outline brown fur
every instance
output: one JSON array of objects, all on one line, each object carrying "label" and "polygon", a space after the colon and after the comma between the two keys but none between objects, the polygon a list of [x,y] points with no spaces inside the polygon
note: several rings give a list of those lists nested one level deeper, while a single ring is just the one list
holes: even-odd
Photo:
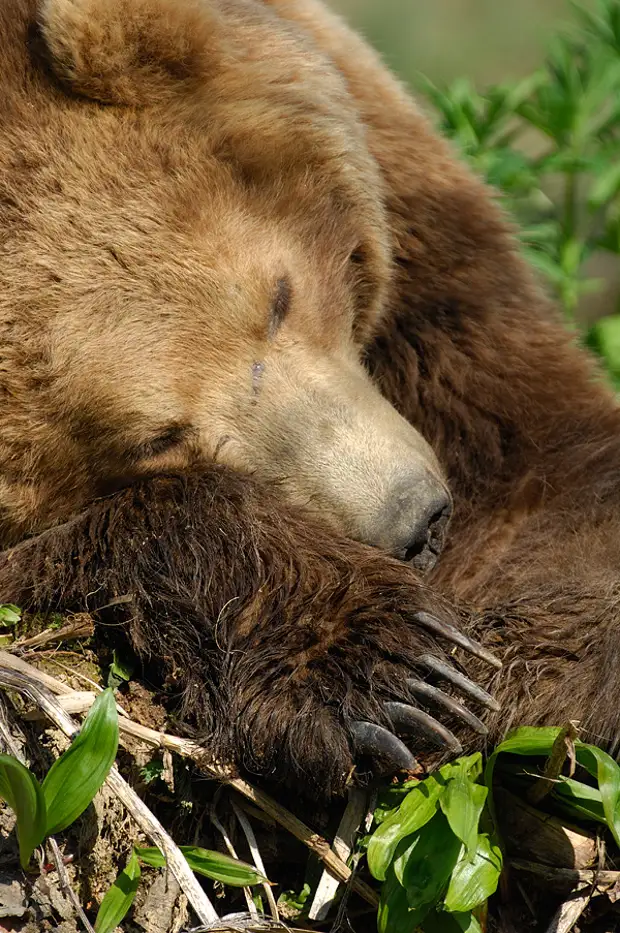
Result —
[{"label": "brown fur", "polygon": [[[227,3],[213,11],[206,4],[99,0],[48,0],[39,11],[34,3],[16,0],[2,8],[0,176],[0,333],[3,355],[0,425],[2,533],[5,543],[66,517],[94,496],[155,470],[215,460],[283,482],[294,499],[317,504],[323,516],[342,530],[385,546],[390,498],[405,481],[413,489],[444,484],[432,450],[374,389],[360,362],[360,344],[383,312],[389,279],[388,233],[377,166],[362,143],[362,127],[338,71],[301,35],[282,25],[263,4]],[[275,303],[285,289],[290,307],[280,327],[273,328]],[[176,430],[180,442],[160,452],[159,438]],[[83,95],[119,104],[104,107]]]},{"label": "brown fur", "polygon": [[[492,685],[504,709],[489,721],[494,738],[515,723],[582,719],[588,736],[616,745],[620,730],[618,574],[620,475],[620,413],[585,354],[575,347],[534,283],[489,192],[460,165],[370,50],[314,0],[200,4],[131,3],[138,20],[119,18],[117,0],[49,0],[40,15],[60,87],[50,76],[50,57],[27,0],[12,0],[0,10],[0,86],[5,90],[0,153],[0,320],[3,350],[0,434],[5,543],[65,519],[104,491],[129,486],[68,522],[3,554],[0,596],[28,606],[98,609],[129,593],[132,607],[102,610],[102,621],[122,622],[139,653],[159,663],[182,698],[181,709],[218,752],[263,775],[304,778],[311,792],[340,791],[353,764],[346,724],[357,717],[385,723],[382,701],[407,697],[405,677],[431,643],[414,618],[420,608],[455,619],[494,647],[506,664]],[[456,505],[447,548],[433,576],[422,582],[410,568],[342,534],[375,541],[376,507],[403,472],[407,451],[426,475],[440,475],[424,436],[448,477]],[[283,276],[292,282],[294,302],[276,337],[269,336],[269,309]],[[182,441],[161,454],[147,444],[163,424]],[[371,376],[391,406],[382,400],[358,363],[360,348]],[[92,68],[112,36],[117,54]],[[466,663],[484,684],[490,670]],[[105,108],[72,92],[116,104]]]}]

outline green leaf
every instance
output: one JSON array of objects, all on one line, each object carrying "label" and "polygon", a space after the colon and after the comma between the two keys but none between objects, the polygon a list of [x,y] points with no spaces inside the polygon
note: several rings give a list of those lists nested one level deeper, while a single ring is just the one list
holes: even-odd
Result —
[{"label": "green leaf", "polygon": [[405,889],[409,906],[415,909],[435,904],[443,891],[458,860],[462,847],[461,841],[456,837],[443,813],[439,812],[426,824],[412,836],[402,841],[399,846],[393,864],[393,869],[396,877]]},{"label": "green leaf", "polygon": [[574,238],[569,238],[562,245],[560,256],[562,268],[567,277],[576,276],[583,261],[584,248],[584,244],[580,241]]},{"label": "green leaf", "polygon": [[615,839],[616,844],[620,846],[620,767],[606,752],[595,746],[580,743],[575,743],[575,752],[578,761],[597,781],[607,825]]},{"label": "green leaf", "polygon": [[554,742],[561,731],[561,727],[520,727],[509,734],[505,740],[497,746],[487,762],[485,769],[485,783],[492,795],[492,777],[498,756],[502,753],[509,753],[527,756],[532,755],[550,755]]},{"label": "green leaf", "polygon": [[377,800],[377,804],[373,813],[373,820],[377,826],[384,822],[394,811],[399,806],[410,791],[420,783],[416,778],[399,784],[391,785],[386,788],[381,788]]},{"label": "green leaf", "polygon": [[0,797],[4,799],[16,816],[21,868],[27,869],[34,849],[43,841],[46,833],[46,815],[45,802],[41,787],[35,776],[20,762],[12,756],[0,754]]},{"label": "green leaf", "polygon": [[119,650],[115,649],[113,653],[113,660],[109,668],[108,681],[107,685],[114,689],[124,683],[130,681],[133,674],[135,665],[133,656],[128,653],[123,654]]},{"label": "green leaf", "polygon": [[[205,876],[228,885],[240,887],[266,883],[267,879],[251,865],[221,853],[195,846],[179,846],[180,850],[186,859],[192,870]],[[163,853],[157,847],[145,847],[136,849],[138,856],[145,864],[158,868],[164,867],[166,863]]]},{"label": "green leaf", "polygon": [[537,178],[526,156],[516,150],[509,147],[495,148],[485,151],[476,161],[476,165],[484,174],[490,184],[506,193],[521,197],[531,192],[537,185]]},{"label": "green leaf", "polygon": [[482,833],[478,838],[477,850],[473,858],[461,857],[452,874],[444,902],[446,909],[450,911],[467,912],[485,902],[497,889],[502,868],[502,856],[499,847],[491,843],[489,836]]},{"label": "green leaf", "polygon": [[126,867],[118,876],[102,900],[95,922],[95,933],[111,933],[125,917],[132,904],[140,882],[141,870],[138,859],[134,850]]},{"label": "green leaf", "polygon": [[427,916],[422,925],[422,930],[426,933],[482,933],[480,925],[475,917],[471,912],[461,913],[450,913],[440,910],[433,910]]},{"label": "green leaf", "polygon": [[606,819],[600,792],[596,789],[573,779],[560,776],[552,791],[554,799],[558,801],[564,811],[574,815],[601,823],[606,824]]},{"label": "green leaf", "polygon": [[469,776],[470,780],[475,781],[482,773],[482,756],[479,751],[471,755],[459,758],[439,768],[439,775],[443,778],[444,782],[461,773]]},{"label": "green leaf", "polygon": [[[606,823],[618,845],[620,845],[620,767],[608,754],[598,747],[575,742],[575,752],[577,760],[597,781]],[[505,741],[499,745],[489,759],[485,769],[485,783],[491,791],[493,774],[498,755],[505,752],[523,755],[549,755],[555,739],[560,732],[560,728],[534,727],[522,727],[507,737]]]},{"label": "green leaf", "polygon": [[164,770],[163,760],[155,758],[152,759],[139,769],[140,775],[145,784],[149,784],[161,778]]},{"label": "green leaf", "polygon": [[385,880],[388,867],[391,863],[396,849],[401,840],[410,835],[431,820],[437,811],[438,801],[445,788],[445,782],[434,775],[417,784],[407,795],[398,809],[382,823],[373,835],[368,845],[367,862],[372,875],[379,880]]},{"label": "green leaf", "polygon": [[474,783],[468,771],[468,764],[467,759],[463,759],[462,764],[447,783],[445,793],[441,795],[439,802],[441,809],[446,817],[454,834],[465,846],[469,854],[473,855],[477,845],[479,820],[489,791],[486,787]]},{"label": "green leaf", "polygon": [[291,890],[282,892],[277,899],[277,906],[286,908],[288,912],[293,912],[297,915],[301,914],[313,890],[308,883],[304,883],[303,887],[299,892]]},{"label": "green leaf", "polygon": [[590,190],[588,201],[588,205],[591,210],[597,210],[613,198],[620,190],[620,162],[616,162],[607,166],[606,170],[597,177]]},{"label": "green leaf", "polygon": [[21,610],[16,606],[12,604],[2,604],[0,607],[0,624],[5,626],[14,625],[20,621],[21,617]]},{"label": "green leaf", "polygon": [[587,335],[587,344],[601,356],[611,373],[620,373],[620,315],[609,315],[601,318],[592,325]]},{"label": "green leaf", "polygon": [[484,782],[489,791],[488,800],[489,808],[492,819],[497,828],[493,796],[493,776],[498,757],[502,753],[509,753],[523,755],[549,755],[553,747],[554,742],[561,731],[561,727],[520,727],[509,734],[505,740],[497,746],[487,761],[484,772]]},{"label": "green leaf", "polygon": [[115,759],[118,747],[118,719],[113,691],[109,688],[97,697],[86,718],[79,734],[65,753],[53,764],[44,781],[42,787],[47,809],[47,834],[51,835],[69,826],[87,808],[104,782]]},{"label": "green leaf", "polygon": [[430,905],[415,909],[409,906],[405,890],[398,881],[391,867],[388,871],[386,881],[382,886],[377,918],[378,933],[412,933],[423,920],[430,910]]},{"label": "green leaf", "polygon": [[546,253],[538,249],[524,248],[523,251],[530,264],[556,287],[562,285],[566,277],[565,273],[558,261],[550,256]]}]

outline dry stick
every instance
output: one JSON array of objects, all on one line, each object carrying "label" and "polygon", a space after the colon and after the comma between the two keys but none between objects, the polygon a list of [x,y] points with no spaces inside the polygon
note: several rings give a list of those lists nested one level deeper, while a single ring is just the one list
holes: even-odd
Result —
[{"label": "dry stick", "polygon": [[7,670],[12,670],[22,674],[35,680],[54,694],[59,695],[75,693],[71,687],[44,672],[34,667],[21,659],[6,651],[0,650],[0,665]]},{"label": "dry stick", "polygon": [[[248,843],[254,864],[258,871],[266,878],[267,875],[260,851],[251,825],[247,817],[233,799],[231,805]],[[266,895],[272,917],[275,922],[279,922],[279,915],[277,905],[269,882],[264,882],[262,885]]]},{"label": "dry stick", "polygon": [[[329,842],[311,829],[267,794],[238,777],[233,777],[230,768],[215,762],[207,749],[189,740],[150,729],[119,715],[119,727],[120,731],[157,748],[166,748],[182,756],[193,759],[197,766],[215,779],[228,784],[266,813],[318,856],[333,875],[342,882],[348,882],[352,874],[351,868],[331,850]],[[63,683],[31,666],[13,655],[0,651],[0,665],[24,672],[31,677],[38,677],[51,691],[68,697],[76,693]],[[352,888],[373,907],[377,907],[379,902],[378,894],[372,887],[355,876],[352,881]],[[94,701],[95,695],[91,697],[84,709]],[[80,692],[80,697],[87,698],[88,692]],[[71,702],[60,697],[59,703]]]},{"label": "dry stick", "polygon": [[[353,847],[356,835],[367,813],[367,794],[359,788],[352,788],[349,792],[349,799],[335,836],[332,846],[333,851],[344,861],[348,859]],[[320,921],[325,919],[336,898],[340,882],[324,869],[313,899],[308,916],[310,920]]]},{"label": "dry stick", "polygon": [[[558,868],[553,868],[535,863],[518,860],[510,860],[511,867],[534,874],[542,880],[552,884],[560,882],[571,884],[578,895],[564,902],[556,912],[545,933],[569,933],[573,928],[587,907],[597,886],[608,887],[616,883],[620,877],[620,872],[614,871],[582,870]],[[588,888],[587,892],[581,892],[585,884]]]},{"label": "dry stick", "polygon": [[[282,807],[260,789],[255,788],[240,778],[229,778],[227,782],[233,787],[270,815],[282,826],[303,843],[321,859],[329,870],[341,881],[348,882],[352,874],[351,870],[331,849],[328,841],[313,831],[289,811]],[[355,891],[374,907],[378,906],[379,902],[378,894],[374,889],[358,878],[353,878],[352,885]]]},{"label": "dry stick", "polygon": [[95,933],[94,929],[84,912],[80,902],[70,882],[69,876],[63,861],[63,856],[54,837],[49,837],[48,841],[52,856],[56,869],[61,890],[70,901],[88,933]]},{"label": "dry stick", "polygon": [[550,884],[556,884],[576,885],[580,883],[594,884],[600,886],[610,886],[620,882],[620,871],[610,870],[558,868],[523,860],[511,859],[510,866],[518,871],[524,871],[535,875],[542,880]]},{"label": "dry stick", "polygon": [[[200,921],[206,925],[219,922],[219,917],[181,852],[162,826],[113,766],[109,773],[105,783],[119,798],[142,830],[161,850],[171,871],[190,902]],[[28,675],[12,670],[7,670],[0,659],[0,686],[14,690],[27,696],[44,711],[50,720],[71,740],[79,730],[76,723],[64,710],[50,691]]]},{"label": "dry stick", "polygon": [[554,916],[545,933],[570,933],[573,929],[575,925],[586,909],[592,896],[588,892],[563,903]]},{"label": "dry stick", "polygon": [[30,649],[52,643],[67,641],[74,639],[91,637],[94,630],[94,624],[92,618],[84,614],[57,629],[47,629],[35,635],[10,645],[8,651]]},{"label": "dry stick", "polygon": [[561,774],[566,758],[570,757],[573,771],[575,758],[574,743],[578,736],[576,726],[574,722],[569,721],[560,731],[553,744],[551,752],[545,766],[544,773],[532,786],[527,794],[528,802],[535,805],[541,802],[553,788]]},{"label": "dry stick", "polygon": [[[219,789],[209,810],[210,820],[222,836],[225,845],[232,858],[238,859],[237,852],[227,831],[217,815],[216,808],[218,795],[222,788]],[[254,921],[258,921],[259,917],[257,908],[253,900],[251,888],[247,886],[243,886],[243,891],[249,913]]]},{"label": "dry stick", "polygon": [[21,749],[11,732],[8,713],[6,707],[6,700],[0,695],[0,748],[19,760],[22,764],[27,765]]}]

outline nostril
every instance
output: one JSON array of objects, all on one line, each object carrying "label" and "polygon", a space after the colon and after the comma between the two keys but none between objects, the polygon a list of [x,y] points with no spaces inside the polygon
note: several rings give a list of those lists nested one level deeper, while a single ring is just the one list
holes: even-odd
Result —
[{"label": "nostril", "polygon": [[443,547],[445,534],[452,511],[450,500],[444,500],[441,505],[432,507],[412,531],[409,542],[404,550],[404,560],[412,563],[417,569],[428,571],[433,568]]},{"label": "nostril", "polygon": [[430,519],[428,527],[428,536],[431,547],[436,540],[439,551],[443,545],[443,541],[446,529],[452,513],[451,503],[447,503],[435,512]]},{"label": "nostril", "polygon": [[416,559],[421,557],[425,551],[429,549],[427,543],[427,536],[425,534],[413,539],[404,552],[403,558],[405,562],[413,562],[418,566]]}]

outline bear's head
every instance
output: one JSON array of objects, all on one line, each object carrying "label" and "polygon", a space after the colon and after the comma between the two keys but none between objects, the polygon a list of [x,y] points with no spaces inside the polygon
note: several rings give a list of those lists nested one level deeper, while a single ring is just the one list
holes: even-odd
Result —
[{"label": "bear's head", "polygon": [[215,461],[281,486],[284,497],[313,510],[345,534],[429,564],[441,538],[451,503],[437,462],[427,442],[383,399],[362,365],[363,350],[381,318],[390,286],[390,246],[380,174],[365,144],[364,130],[341,76],[309,40],[256,0],[8,0],[0,8],[0,534],[4,545],[69,516],[91,499],[149,473],[192,468]]}]

